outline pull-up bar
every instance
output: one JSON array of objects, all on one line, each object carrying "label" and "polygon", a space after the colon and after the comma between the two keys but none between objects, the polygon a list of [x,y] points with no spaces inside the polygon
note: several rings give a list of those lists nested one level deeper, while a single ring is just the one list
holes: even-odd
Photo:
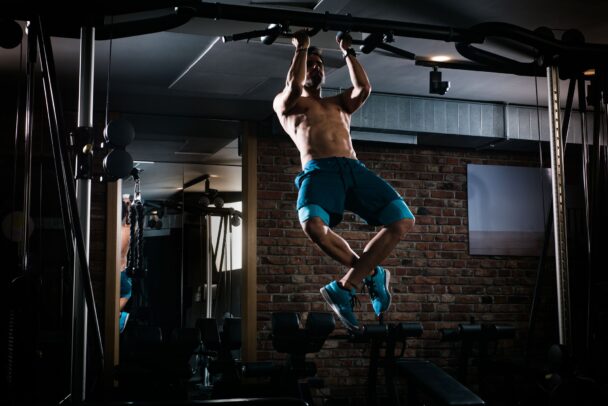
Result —
[{"label": "pull-up bar", "polygon": [[[104,34],[113,34],[112,38],[117,38],[117,35],[130,36],[153,32],[153,27],[143,25],[144,20],[159,25],[157,31],[165,30],[172,24],[188,22],[184,18],[196,17],[250,22],[282,24],[287,26],[316,27],[323,30],[361,32],[371,33],[389,31],[398,36],[448,41],[460,41],[479,42],[470,36],[468,30],[441,26],[364,18],[326,13],[305,12],[249,6],[232,5],[185,0],[169,1],[153,1],[109,2],[102,6],[76,9],[68,16],[60,10],[49,7],[33,7],[30,3],[9,6],[5,16],[21,20],[28,20],[39,13],[61,23],[53,24],[55,36],[78,37],[75,29],[86,23],[96,26],[97,39],[106,39]],[[121,31],[112,33],[107,28],[113,24],[105,24],[104,17],[114,17],[166,10],[166,15],[183,16],[181,20],[177,18],[171,19],[159,16],[149,17],[143,20],[133,20],[128,23],[120,22]],[[127,24],[133,25],[138,31],[128,32]]]},{"label": "pull-up bar", "polygon": [[[5,15],[22,20],[30,20],[37,15],[43,15],[51,25],[51,35],[78,38],[80,25],[95,26],[97,40],[132,36],[172,29],[187,22],[194,17],[274,24],[312,28],[317,30],[361,32],[382,37],[382,35],[392,38],[396,36],[455,42],[458,50],[465,57],[479,63],[473,65],[460,62],[445,62],[437,64],[447,68],[496,71],[524,75],[542,75],[538,68],[553,65],[567,66],[570,72],[605,65],[608,61],[608,44],[585,44],[581,36],[577,41],[564,37],[560,40],[544,35],[542,31],[532,31],[511,24],[494,22],[480,24],[467,29],[444,26],[365,18],[334,14],[297,11],[186,0],[168,1],[160,0],[130,2],[126,4],[119,2],[106,3],[102,6],[73,10],[75,16],[68,17],[54,7],[32,7],[29,3],[9,6]],[[502,38],[518,44],[533,48],[540,57],[532,63],[522,63],[470,46],[476,43],[481,43],[488,38]],[[413,54],[377,40],[377,47],[408,59],[413,59]],[[118,21],[125,16],[131,16],[130,22]],[[148,16],[137,20],[132,17],[138,14]],[[422,57],[418,64],[428,65]]]}]

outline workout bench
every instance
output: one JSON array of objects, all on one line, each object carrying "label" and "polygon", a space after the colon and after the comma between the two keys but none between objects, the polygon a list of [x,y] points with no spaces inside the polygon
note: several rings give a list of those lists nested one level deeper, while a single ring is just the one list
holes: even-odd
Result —
[{"label": "workout bench", "polygon": [[485,405],[485,402],[463,385],[436,365],[426,360],[410,359],[401,359],[396,362],[396,366],[398,374],[405,377],[408,383],[408,406],[411,406],[420,404],[419,393],[423,393],[439,405],[446,406],[480,406]]},{"label": "workout bench", "polygon": [[[395,383],[395,377],[400,376],[405,377],[407,381],[407,406],[421,405],[418,394],[423,394],[437,406],[484,406],[485,402],[463,385],[436,365],[426,360],[402,358],[405,349],[406,339],[414,337],[421,337],[423,330],[421,323],[413,323],[405,323],[370,325],[364,326],[358,331],[349,333],[348,339],[352,342],[367,342],[371,344],[368,380],[368,405],[377,404],[376,391],[377,371],[379,366],[384,366],[387,391],[389,398],[389,404],[399,406],[400,402]],[[397,356],[396,352],[397,342],[402,342],[401,354]],[[384,343],[385,349],[385,354],[383,358],[380,357],[380,349]],[[333,338],[342,338],[337,335]]]}]

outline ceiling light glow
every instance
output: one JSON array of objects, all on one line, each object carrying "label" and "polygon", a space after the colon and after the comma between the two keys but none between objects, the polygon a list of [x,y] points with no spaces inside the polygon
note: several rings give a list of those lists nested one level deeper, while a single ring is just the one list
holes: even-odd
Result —
[{"label": "ceiling light glow", "polygon": [[446,62],[452,59],[451,58],[451,57],[444,55],[437,55],[431,57],[430,60],[436,62]]}]

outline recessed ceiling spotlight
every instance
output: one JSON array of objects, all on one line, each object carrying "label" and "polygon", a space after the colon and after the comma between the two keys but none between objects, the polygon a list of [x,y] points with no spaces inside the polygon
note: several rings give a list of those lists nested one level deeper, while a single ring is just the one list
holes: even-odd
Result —
[{"label": "recessed ceiling spotlight", "polygon": [[444,55],[437,55],[431,57],[430,60],[436,62],[446,62],[452,59],[451,58],[451,57]]}]

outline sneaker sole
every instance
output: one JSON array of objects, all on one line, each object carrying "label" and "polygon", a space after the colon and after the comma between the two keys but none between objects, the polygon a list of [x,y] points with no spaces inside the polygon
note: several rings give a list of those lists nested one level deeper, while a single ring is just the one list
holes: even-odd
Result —
[{"label": "sneaker sole", "polygon": [[387,311],[390,307],[392,300],[392,296],[389,290],[390,277],[390,273],[388,270],[384,269],[386,275],[385,288],[387,292],[388,296],[388,304],[386,310],[385,310],[379,314],[381,314]]},{"label": "sneaker sole", "polygon": [[351,323],[345,318],[342,316],[337,305],[333,303],[330,296],[325,287],[324,287],[320,289],[320,292],[325,301],[328,303],[333,312],[337,315],[340,320],[348,329],[353,330],[358,330],[359,328]]}]

